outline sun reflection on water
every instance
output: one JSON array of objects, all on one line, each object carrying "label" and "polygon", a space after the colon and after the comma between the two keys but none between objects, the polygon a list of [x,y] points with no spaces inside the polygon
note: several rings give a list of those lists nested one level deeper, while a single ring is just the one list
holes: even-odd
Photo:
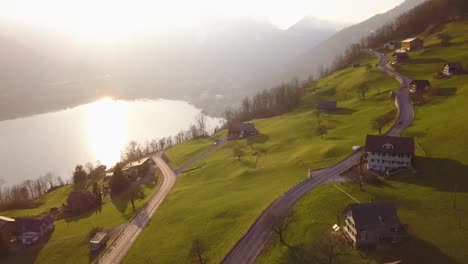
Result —
[{"label": "sun reflection on water", "polygon": [[87,132],[88,143],[95,156],[95,160],[110,167],[120,160],[120,152],[126,143],[127,139],[126,126],[127,121],[126,114],[127,114],[126,105],[121,102],[115,101],[111,98],[104,98],[86,106],[84,117],[85,128]]}]

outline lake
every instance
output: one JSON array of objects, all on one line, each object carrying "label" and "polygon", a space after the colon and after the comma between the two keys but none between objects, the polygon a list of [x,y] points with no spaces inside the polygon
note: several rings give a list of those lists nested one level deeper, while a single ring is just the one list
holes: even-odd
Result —
[{"label": "lake", "polygon": [[[120,160],[121,151],[132,139],[142,144],[147,140],[175,135],[182,130],[187,130],[201,110],[186,102],[161,99],[154,100],[122,101],[105,98],[95,102],[60,111],[0,122],[0,160],[1,176],[7,185],[15,184],[27,179],[32,179],[50,172],[60,176],[65,180],[70,179],[76,165],[90,162],[95,165],[97,161],[108,166],[113,165]],[[208,126],[210,130],[222,123],[223,119],[208,117]]]}]

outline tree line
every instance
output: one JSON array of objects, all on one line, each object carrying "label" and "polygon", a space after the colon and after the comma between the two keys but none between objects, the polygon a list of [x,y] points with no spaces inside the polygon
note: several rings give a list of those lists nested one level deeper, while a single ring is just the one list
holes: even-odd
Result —
[{"label": "tree line", "polygon": [[292,81],[277,86],[270,89],[266,89],[257,93],[251,97],[245,97],[242,101],[241,106],[236,109],[234,108],[229,108],[224,111],[223,116],[226,120],[226,124],[231,124],[231,123],[248,121],[253,119],[270,117],[283,114],[292,110],[300,105],[301,98],[305,93],[305,89],[309,82],[314,81],[312,80],[301,84],[298,79],[293,79]]},{"label": "tree line", "polygon": [[22,182],[22,183],[10,186],[5,186],[5,181],[2,179],[0,179],[0,210],[21,209],[32,208],[37,206],[33,200],[47,193],[56,188],[65,184],[62,178],[51,173],[48,173],[33,180],[29,179]]}]

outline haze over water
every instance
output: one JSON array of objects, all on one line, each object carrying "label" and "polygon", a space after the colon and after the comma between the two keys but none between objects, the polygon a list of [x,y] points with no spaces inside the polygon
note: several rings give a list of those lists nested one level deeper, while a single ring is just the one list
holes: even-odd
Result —
[{"label": "haze over water", "polygon": [[[96,102],[60,111],[0,122],[0,166],[2,173],[0,177],[4,179],[8,185],[18,183],[27,179],[32,179],[50,172],[60,176],[64,179],[70,178],[76,164],[82,164],[90,162],[95,165],[97,161],[108,166],[114,165],[120,158],[121,150],[132,140],[142,143],[147,140],[174,135],[182,130],[187,130],[200,110],[185,102],[181,101],[164,100],[116,101],[106,98]],[[210,129],[220,124],[223,119],[207,117]]]}]

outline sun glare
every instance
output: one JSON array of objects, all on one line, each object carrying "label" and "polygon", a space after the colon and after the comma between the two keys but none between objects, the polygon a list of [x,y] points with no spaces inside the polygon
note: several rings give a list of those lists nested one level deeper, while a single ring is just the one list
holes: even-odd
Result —
[{"label": "sun glare", "polygon": [[125,105],[115,101],[110,98],[104,98],[86,106],[84,120],[87,133],[88,143],[94,154],[96,161],[98,161],[102,164],[109,166],[113,165],[120,160],[120,153],[127,141],[126,128],[126,112]]}]

